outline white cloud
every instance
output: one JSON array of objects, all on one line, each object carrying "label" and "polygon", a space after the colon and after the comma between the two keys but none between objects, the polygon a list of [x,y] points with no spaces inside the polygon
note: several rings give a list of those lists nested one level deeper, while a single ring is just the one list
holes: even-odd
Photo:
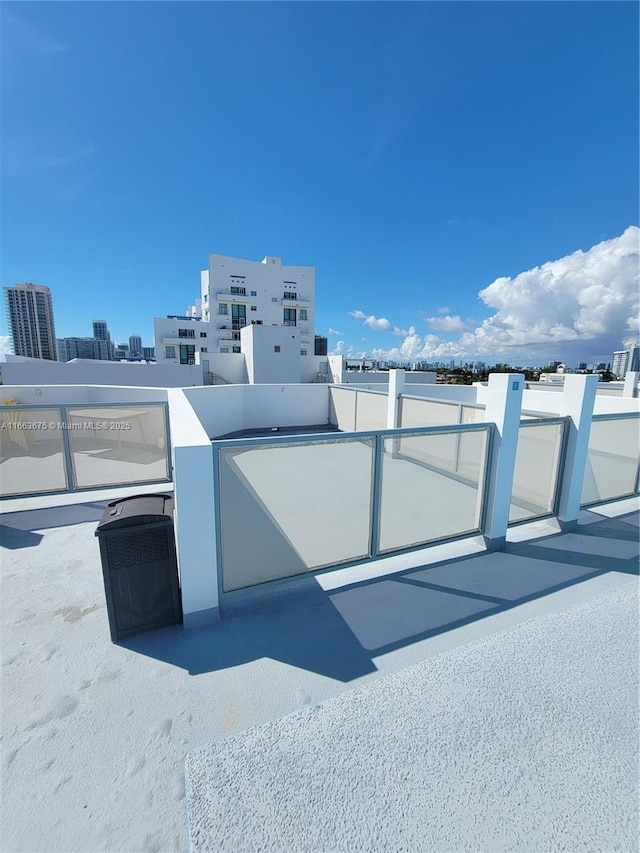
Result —
[{"label": "white cloud", "polygon": [[392,329],[392,324],[386,317],[378,318],[373,315],[368,316],[363,312],[359,310],[354,310],[356,311],[349,312],[352,317],[363,320],[365,325],[369,326],[374,331],[388,331]]},{"label": "white cloud", "polygon": [[437,308],[437,313],[442,314],[450,314],[451,310],[449,307],[445,306]]},{"label": "white cloud", "polygon": [[328,335],[333,335],[342,336],[344,333],[340,331],[334,329],[330,327],[328,331]]},{"label": "white cloud", "polygon": [[356,319],[362,319],[366,325],[374,331],[383,331],[390,332],[395,335],[403,337],[412,334],[412,326],[409,330],[400,328],[392,324],[391,321],[384,317],[378,318],[373,315],[368,315],[360,310],[355,310],[348,313]]},{"label": "white cloud", "polygon": [[0,356],[4,356],[13,352],[12,344],[10,335],[0,335]]},{"label": "white cloud", "polygon": [[[411,329],[401,345],[388,350],[378,349],[372,352],[380,358],[404,359],[482,356],[510,358],[546,357],[577,361],[608,357],[614,350],[637,341],[640,307],[639,284],[639,228],[631,225],[621,236],[599,243],[585,252],[580,250],[512,277],[500,277],[478,293],[480,300],[495,312],[474,329],[463,332],[457,340],[444,342],[432,334],[422,338]],[[462,319],[450,316],[447,308],[446,316],[427,318],[433,328],[448,332],[457,332]]]},{"label": "white cloud", "polygon": [[339,355],[344,354],[345,340],[340,340],[336,342],[331,354]]},{"label": "white cloud", "polygon": [[450,333],[460,333],[468,329],[467,323],[461,319],[459,315],[452,316],[448,314],[440,317],[429,317],[424,320],[429,324],[431,328]]}]

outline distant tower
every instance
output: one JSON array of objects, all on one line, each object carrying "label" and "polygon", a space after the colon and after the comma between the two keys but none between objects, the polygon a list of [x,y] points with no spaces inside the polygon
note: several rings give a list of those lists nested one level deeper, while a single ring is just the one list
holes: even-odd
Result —
[{"label": "distant tower", "polygon": [[619,351],[614,351],[612,356],[611,367],[611,371],[616,378],[620,379],[624,378],[629,366],[629,350],[621,350]]},{"label": "distant tower", "polygon": [[48,287],[29,283],[24,283],[4,288],[9,325],[13,341],[14,353],[17,355],[50,360],[57,360],[56,339],[51,294]]},{"label": "distant tower", "polygon": [[105,360],[113,360],[114,356],[114,348],[110,336],[106,321],[100,320],[93,320],[93,336],[96,340],[106,342],[100,351],[104,353],[99,357]]},{"label": "distant tower", "polygon": [[314,335],[314,355],[319,356],[326,356],[328,347],[328,341],[327,337],[319,335]]},{"label": "distant tower", "polygon": [[142,341],[141,336],[137,335],[133,335],[129,337],[129,357],[133,359],[142,357]]}]

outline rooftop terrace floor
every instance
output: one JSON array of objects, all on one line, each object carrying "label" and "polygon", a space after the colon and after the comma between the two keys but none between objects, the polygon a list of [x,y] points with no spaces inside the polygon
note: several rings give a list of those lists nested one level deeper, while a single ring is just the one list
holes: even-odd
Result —
[{"label": "rooftop terrace floor", "polygon": [[[637,621],[630,626],[628,603],[632,598],[637,612],[638,500],[624,501],[583,513],[577,531],[561,534],[551,521],[512,528],[506,551],[488,554],[476,539],[462,540],[370,564],[298,580],[277,591],[266,590],[234,603],[218,625],[186,632],[176,628],[136,636],[116,646],[110,642],[95,529],[107,495],[83,496],[81,504],[37,509],[38,503],[12,502],[2,521],[2,851],[182,851],[188,849],[184,765],[186,755],[198,747],[375,682],[379,693],[394,689],[385,678],[427,660],[442,669],[452,652],[460,651],[468,675],[487,648],[507,648],[512,632],[557,615],[556,624],[574,624],[577,630],[562,633],[568,660],[592,660],[595,673],[607,673],[602,692],[589,694],[608,713],[621,663],[614,658],[626,634],[631,650],[638,652]],[[628,689],[614,693],[621,725],[605,731],[592,756],[595,769],[607,751],[637,751],[637,653],[633,653]],[[536,630],[536,642],[528,645],[541,672],[548,671],[552,693],[572,695],[572,669],[550,663],[558,653],[552,632]],[[626,605],[624,620],[607,615],[606,630],[590,641],[584,627],[608,592]],[[628,769],[612,778],[602,800],[610,803],[617,792],[625,803],[638,792],[628,790]],[[440,678],[438,689],[443,706],[450,688],[452,706],[460,699],[457,679]],[[561,728],[549,726],[545,754],[562,753]],[[558,710],[542,696],[536,711],[543,731],[546,716]],[[591,795],[587,775],[575,772],[566,782]],[[525,838],[517,848],[504,836],[496,849],[530,849]],[[504,693],[517,699],[521,685],[505,680]],[[226,757],[247,760],[232,738]],[[527,778],[519,782],[518,796],[528,797]],[[242,849],[235,838],[235,847],[216,845],[199,849]],[[231,812],[216,830],[230,830]],[[492,683],[495,697],[501,688],[499,672]],[[634,828],[628,824],[616,850]],[[469,715],[480,712],[470,697]],[[381,737],[393,737],[381,721]],[[457,810],[442,817],[455,823]],[[513,824],[517,827],[518,811],[514,799]],[[473,818],[490,820],[491,810]],[[430,767],[437,785],[439,767]],[[477,768],[479,782],[488,768]]]}]

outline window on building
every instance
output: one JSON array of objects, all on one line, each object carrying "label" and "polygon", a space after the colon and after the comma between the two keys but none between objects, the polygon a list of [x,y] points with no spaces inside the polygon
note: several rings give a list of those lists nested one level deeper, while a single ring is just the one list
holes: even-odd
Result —
[{"label": "window on building", "polygon": [[234,304],[232,307],[232,329],[238,329],[243,328],[246,324],[246,306]]},{"label": "window on building", "polygon": [[195,331],[192,329],[178,329],[178,337],[183,338],[195,338]]},{"label": "window on building", "polygon": [[257,306],[255,305],[251,305],[250,308],[251,311],[257,311]]},{"label": "window on building", "polygon": [[296,309],[288,308],[284,308],[283,325],[288,326],[296,326]]},{"label": "window on building", "polygon": [[297,292],[285,291],[283,295],[284,300],[296,300],[297,298]]},{"label": "window on building", "polygon": [[230,291],[232,295],[242,295],[242,296],[246,295],[246,288],[244,287],[235,286],[231,286]]},{"label": "window on building", "polygon": [[253,325],[262,325],[264,321],[260,320],[252,320],[251,323]]},{"label": "window on building", "polygon": [[241,347],[239,346],[233,346],[232,350],[234,354],[235,353],[240,353],[241,351]]},{"label": "window on building", "polygon": [[274,345],[274,352],[279,353],[280,353],[281,349],[280,345]]},{"label": "window on building", "polygon": [[200,338],[205,338],[207,337],[207,333],[205,332],[200,332]]},{"label": "window on building", "polygon": [[221,347],[220,349],[220,353],[227,353],[229,352],[229,348],[227,347]]},{"label": "window on building", "polygon": [[277,297],[272,297],[271,300],[273,303],[277,303],[278,301]]},{"label": "window on building", "polygon": [[251,290],[250,293],[251,296],[253,297],[257,296],[257,291],[253,290]]},{"label": "window on building", "polygon": [[301,349],[300,351],[300,355],[303,356],[309,355],[308,354],[308,350],[306,349]]},{"label": "window on building", "polygon": [[223,315],[228,315],[228,304],[224,303],[220,303],[218,306],[218,314]]},{"label": "window on building", "polygon": [[208,351],[207,348],[208,347],[201,347],[201,352],[207,353],[206,352]]},{"label": "window on building", "polygon": [[180,345],[180,364],[184,364],[191,365],[195,364],[195,345]]},{"label": "window on building", "polygon": [[306,309],[300,309],[299,312],[299,319],[302,321],[307,321],[308,319],[308,310]]},{"label": "window on building", "polygon": [[170,359],[172,359],[176,357],[175,346],[170,346],[166,345],[164,349],[165,351],[165,358]]}]

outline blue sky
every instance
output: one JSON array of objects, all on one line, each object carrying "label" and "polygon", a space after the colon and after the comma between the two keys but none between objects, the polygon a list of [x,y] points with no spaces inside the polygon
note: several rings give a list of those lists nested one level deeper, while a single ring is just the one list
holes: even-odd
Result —
[{"label": "blue sky", "polygon": [[366,2],[2,3],[2,285],[28,280],[51,287],[58,336],[90,335],[92,318],[106,319],[115,341],[138,332],[151,345],[154,317],[183,311],[199,292],[199,274],[211,251],[259,260],[266,254],[282,256],[284,263],[316,265],[316,332],[329,334],[330,350],[414,359],[506,361],[515,364],[603,360],[638,332],[638,5],[631,2]]}]

